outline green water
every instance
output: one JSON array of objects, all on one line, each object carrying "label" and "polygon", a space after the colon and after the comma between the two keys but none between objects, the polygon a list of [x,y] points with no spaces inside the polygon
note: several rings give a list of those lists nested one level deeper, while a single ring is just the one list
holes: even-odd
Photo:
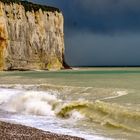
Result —
[{"label": "green water", "polygon": [[43,90],[47,90],[50,89],[59,91],[58,97],[64,101],[67,101],[67,105],[63,107],[57,115],[62,118],[67,119],[71,111],[78,111],[85,116],[85,119],[74,124],[73,123],[74,127],[77,127],[92,134],[92,131],[100,135],[104,136],[108,138],[119,139],[139,139],[140,133],[140,68],[102,68],[97,69],[87,69],[71,70],[50,72],[44,71],[39,72],[35,71],[27,72],[1,72],[0,75],[1,80],[0,84],[44,84],[38,87]]}]

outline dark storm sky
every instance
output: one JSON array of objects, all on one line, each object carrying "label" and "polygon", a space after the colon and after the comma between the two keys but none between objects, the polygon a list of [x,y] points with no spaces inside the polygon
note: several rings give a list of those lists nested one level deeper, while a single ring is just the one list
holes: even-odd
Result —
[{"label": "dark storm sky", "polygon": [[53,6],[57,7],[61,9],[64,15],[65,21],[65,57],[68,64],[74,66],[86,66],[84,65],[93,66],[99,66],[118,65],[122,66],[133,65],[140,65],[140,0],[31,0],[34,2]]}]

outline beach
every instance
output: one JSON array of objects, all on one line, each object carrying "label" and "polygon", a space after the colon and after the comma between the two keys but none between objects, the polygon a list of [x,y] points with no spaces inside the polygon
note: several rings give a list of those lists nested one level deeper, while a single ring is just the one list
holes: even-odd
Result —
[{"label": "beach", "polygon": [[1,136],[2,140],[10,138],[9,140],[14,138],[19,139],[49,139],[60,140],[67,139],[106,140],[116,140],[120,139],[129,140],[133,139],[138,140],[140,132],[140,112],[139,108],[140,90],[139,86],[140,82],[140,68],[105,68],[103,69],[86,69],[54,71],[51,72],[47,71],[28,71],[22,72],[18,71],[4,72],[0,72],[0,118]]},{"label": "beach", "polygon": [[[41,130],[31,127],[19,124],[12,123],[8,122],[0,121],[0,139],[3,140],[13,140],[11,139],[18,140],[84,140],[83,138],[71,136],[69,135],[65,135],[57,134],[50,132]],[[1,85],[6,84],[26,84],[28,83],[32,84],[36,84],[41,83],[46,81],[43,80],[31,80],[27,78],[26,80],[26,78],[23,80],[19,80],[19,77],[11,78],[5,77],[1,77],[0,83]]]},{"label": "beach", "polygon": [[18,124],[14,124],[6,122],[4,122],[0,121],[0,139],[3,140],[84,140],[84,139],[76,137],[74,137],[66,135],[61,135],[49,132],[44,131],[30,127]]}]

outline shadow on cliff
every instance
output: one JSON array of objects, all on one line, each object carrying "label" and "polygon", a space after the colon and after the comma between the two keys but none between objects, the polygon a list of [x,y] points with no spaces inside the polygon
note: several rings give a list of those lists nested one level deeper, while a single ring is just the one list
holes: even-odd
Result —
[{"label": "shadow on cliff", "polygon": [[65,60],[64,54],[62,57],[63,59],[63,65],[64,69],[72,69],[67,63]]}]

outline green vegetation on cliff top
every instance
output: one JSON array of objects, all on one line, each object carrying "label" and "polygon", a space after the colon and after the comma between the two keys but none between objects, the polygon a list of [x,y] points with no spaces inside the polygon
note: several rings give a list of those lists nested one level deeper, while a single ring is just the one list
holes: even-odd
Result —
[{"label": "green vegetation on cliff top", "polygon": [[43,5],[37,4],[35,4],[31,2],[18,0],[0,0],[1,2],[10,4],[11,3],[17,3],[23,5],[25,9],[25,11],[33,11],[31,10],[38,11],[40,9],[42,9],[44,11],[48,11],[55,12],[55,11],[59,12],[61,11],[57,8]]}]

